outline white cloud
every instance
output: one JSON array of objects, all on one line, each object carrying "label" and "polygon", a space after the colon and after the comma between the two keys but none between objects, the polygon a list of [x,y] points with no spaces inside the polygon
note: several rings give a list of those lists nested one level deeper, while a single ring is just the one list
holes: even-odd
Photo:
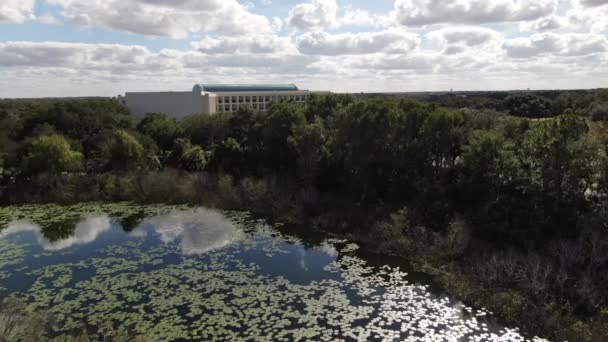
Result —
[{"label": "white cloud", "polygon": [[110,218],[106,215],[87,218],[78,223],[73,232],[69,237],[55,241],[51,241],[46,238],[42,232],[42,228],[38,225],[30,222],[22,221],[18,221],[10,223],[7,228],[0,233],[0,239],[10,235],[29,231],[35,233],[37,238],[38,243],[42,246],[44,250],[53,251],[57,251],[66,249],[76,245],[82,245],[90,243],[97,239],[99,235],[111,229]]},{"label": "white cloud", "polygon": [[191,43],[191,47],[196,50],[208,54],[248,53],[258,54],[263,53],[294,53],[295,49],[289,37],[281,37],[274,35],[253,35],[249,36],[229,37],[222,37],[214,38],[208,36],[199,41]]},{"label": "white cloud", "polygon": [[386,26],[390,25],[390,18],[386,15],[380,15],[374,14],[362,9],[354,8],[350,6],[347,6],[344,11],[344,14],[336,19],[336,27],[364,26],[373,27],[379,27]]},{"label": "white cloud", "polygon": [[385,53],[407,53],[413,50],[420,44],[420,40],[416,34],[411,33],[400,30],[387,30],[378,32],[348,33],[331,34],[324,32],[313,32],[304,34],[297,37],[297,46],[300,52],[311,55],[336,55]]},{"label": "white cloud", "polygon": [[6,42],[0,44],[0,64],[4,67],[61,67],[92,71],[100,69],[107,70],[121,70],[133,68],[154,62],[153,59],[162,59],[162,54],[152,54],[146,47],[106,44],[84,44],[53,42]]},{"label": "white cloud", "polygon": [[333,26],[336,24],[338,7],[336,1],[337,0],[312,0],[312,2],[299,4],[290,10],[287,17],[287,23],[291,26],[301,30],[311,30],[328,28]]},{"label": "white cloud", "polygon": [[169,243],[179,240],[183,255],[194,255],[203,254],[213,250],[223,248],[240,240],[244,237],[244,233],[238,229],[225,217],[220,212],[213,210],[201,208],[188,212],[175,212],[171,214],[152,218],[147,220],[146,223],[152,224],[155,230],[159,235],[162,242]]},{"label": "white cloud", "polygon": [[29,19],[34,19],[34,8],[35,0],[2,0],[0,3],[0,22],[10,22],[21,23]]},{"label": "white cloud", "polygon": [[584,6],[591,7],[597,7],[599,6],[608,5],[608,0],[580,0],[580,4]]},{"label": "white cloud", "polygon": [[568,25],[567,20],[562,17],[553,15],[547,17],[541,18],[535,21],[529,22],[524,22],[520,24],[520,30],[523,31],[534,32],[553,31],[558,30]]},{"label": "white cloud", "polygon": [[469,51],[473,48],[488,51],[498,49],[504,38],[501,33],[488,28],[477,26],[454,26],[440,29],[427,33],[426,37],[431,45],[436,48],[443,50],[445,54],[451,55],[463,53]]},{"label": "white cloud", "polygon": [[507,22],[528,21],[537,19],[551,14],[557,9],[557,0],[551,0],[429,0],[396,0],[392,14],[397,23],[409,26],[419,26],[444,23],[463,24],[473,24]]},{"label": "white cloud", "polygon": [[600,34],[604,34],[608,33],[608,6],[596,7],[595,8],[578,5],[573,8],[566,13],[566,19],[569,25],[569,28],[585,32],[591,32]]},{"label": "white cloud", "polygon": [[509,57],[518,58],[529,58],[549,55],[565,57],[572,56],[585,56],[597,53],[605,53],[608,49],[608,42],[605,36],[592,34],[577,34],[573,33],[565,34],[543,33],[541,34],[535,34],[529,37],[525,37],[517,38],[506,41],[503,47]]},{"label": "white cloud", "polygon": [[166,36],[176,38],[186,38],[190,33],[203,32],[218,32],[224,34],[267,33],[272,31],[271,24],[268,18],[251,13],[247,7],[234,0],[179,0],[175,1],[161,0],[46,0],[51,4],[62,7],[64,17],[83,26],[94,26],[152,36]]}]

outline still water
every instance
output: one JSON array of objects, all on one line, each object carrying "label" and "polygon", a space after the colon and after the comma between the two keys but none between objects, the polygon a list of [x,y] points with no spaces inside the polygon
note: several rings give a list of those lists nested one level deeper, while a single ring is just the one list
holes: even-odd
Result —
[{"label": "still water", "polygon": [[470,308],[451,298],[433,284],[430,277],[410,271],[405,260],[367,253],[347,240],[326,238],[319,234],[299,234],[295,228],[268,223],[245,212],[220,211],[182,206],[117,204],[84,204],[66,207],[51,205],[0,208],[0,298],[17,297],[26,302],[28,310],[49,312],[54,320],[54,334],[61,335],[84,329],[101,332],[119,327],[134,335],[142,335],[162,341],[192,340],[311,341],[526,341],[517,329],[501,326],[484,309]]}]

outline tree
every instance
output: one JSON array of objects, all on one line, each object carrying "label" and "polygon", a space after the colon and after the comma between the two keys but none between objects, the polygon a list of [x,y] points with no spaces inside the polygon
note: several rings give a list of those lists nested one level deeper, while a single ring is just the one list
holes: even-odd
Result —
[{"label": "tree", "polygon": [[68,100],[52,100],[42,101],[30,111],[24,111],[21,115],[23,126],[18,135],[21,139],[31,136],[36,128],[44,124],[52,126],[57,132],[67,137],[72,141],[82,145],[84,153],[88,157],[90,152],[94,152],[99,140],[99,135],[108,130],[123,129],[129,129],[133,127],[134,119],[123,105],[111,99],[73,99]]},{"label": "tree", "polygon": [[137,129],[142,133],[148,135],[153,138],[157,145],[163,150],[171,150],[173,143],[176,139],[184,136],[184,132],[175,119],[169,117],[165,114],[161,113],[149,113],[137,124]]},{"label": "tree", "polygon": [[294,171],[295,166],[293,162],[297,157],[294,152],[288,145],[288,139],[299,126],[303,126],[306,122],[302,108],[296,104],[286,102],[274,103],[267,113],[260,113],[256,125],[254,134],[248,145],[247,149],[253,153],[253,157],[258,159],[264,166],[278,173],[286,171]]},{"label": "tree", "polygon": [[124,130],[116,130],[110,143],[109,150],[109,161],[111,166],[118,169],[127,169],[133,167],[139,167],[145,164],[145,150],[141,143],[131,134]]},{"label": "tree", "polygon": [[550,100],[530,93],[519,93],[511,95],[505,99],[504,106],[511,115],[529,118],[543,118],[553,116],[552,109],[552,104]]},{"label": "tree", "polygon": [[544,213],[548,226],[568,228],[576,226],[572,219],[576,218],[586,203],[585,193],[596,181],[596,162],[599,158],[598,154],[599,148],[587,133],[589,129],[584,118],[573,115],[563,115],[556,118],[540,122],[527,133],[520,151],[523,169],[529,183],[528,192],[538,193],[538,202]]},{"label": "tree", "polygon": [[183,129],[185,133],[185,137],[189,138],[192,143],[199,145],[206,149],[209,149],[225,140],[229,131],[229,121],[232,115],[227,113],[218,113],[213,115],[201,114],[196,114],[186,118],[180,122],[180,125]]},{"label": "tree", "polygon": [[461,188],[466,200],[470,203],[479,203],[496,201],[504,185],[511,182],[516,176],[517,171],[519,167],[515,155],[505,139],[500,132],[479,130],[474,132],[470,135],[468,143],[464,148],[462,156],[462,164],[461,173],[462,183]]},{"label": "tree", "polygon": [[288,144],[295,152],[297,156],[298,175],[300,179],[304,184],[309,186],[313,184],[318,174],[321,161],[327,156],[326,139],[326,131],[322,119],[317,117],[313,123],[306,125],[296,127],[293,133],[288,139]]},{"label": "tree", "polygon": [[23,161],[23,171],[29,175],[33,175],[45,172],[52,173],[71,172],[80,170],[82,167],[82,161],[83,157],[81,153],[73,150],[65,137],[59,134],[53,134],[49,135],[45,135],[34,138],[30,143],[27,154]]},{"label": "tree", "polygon": [[205,170],[204,169],[207,163],[206,154],[202,147],[193,144],[188,139],[179,138],[174,143],[174,147],[169,158],[169,164],[177,168],[193,172]]}]

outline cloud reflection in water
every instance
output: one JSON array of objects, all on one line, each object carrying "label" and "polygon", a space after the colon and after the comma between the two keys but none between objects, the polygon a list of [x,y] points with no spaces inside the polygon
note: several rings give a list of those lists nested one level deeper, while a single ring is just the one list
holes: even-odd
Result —
[{"label": "cloud reflection in water", "polygon": [[190,211],[176,212],[166,215],[151,218],[145,221],[154,226],[155,231],[159,234],[162,242],[167,243],[179,240],[183,255],[193,255],[202,254],[213,250],[222,248],[242,239],[245,235],[237,227],[218,211],[202,208]]},{"label": "cloud reflection in water", "polygon": [[51,241],[43,234],[41,225],[27,221],[15,221],[9,224],[7,228],[0,233],[0,240],[8,236],[24,232],[34,232],[36,236],[37,242],[41,245],[44,250],[51,251],[57,251],[69,248],[76,245],[84,245],[92,242],[102,233],[111,229],[111,222],[108,215],[98,215],[89,217],[77,223],[73,232],[69,237],[53,241]]}]

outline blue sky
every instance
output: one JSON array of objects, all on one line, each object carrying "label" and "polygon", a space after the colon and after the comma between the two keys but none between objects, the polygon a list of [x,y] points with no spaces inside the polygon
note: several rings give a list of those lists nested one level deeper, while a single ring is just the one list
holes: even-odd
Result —
[{"label": "blue sky", "polygon": [[303,88],[349,92],[552,88],[591,88],[608,86],[608,0],[350,0],[250,0],[0,0],[0,71],[4,80],[0,85],[0,97],[112,95],[139,90],[184,90],[199,82],[220,83],[268,83],[281,82],[296,83]]}]

